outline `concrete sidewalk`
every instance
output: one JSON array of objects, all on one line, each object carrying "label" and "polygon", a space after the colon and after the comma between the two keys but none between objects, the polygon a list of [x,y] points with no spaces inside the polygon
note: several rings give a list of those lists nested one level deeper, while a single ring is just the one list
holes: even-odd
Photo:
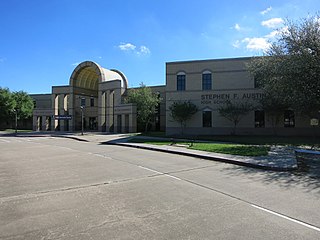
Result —
[{"label": "concrete sidewalk", "polygon": [[296,170],[298,167],[296,158],[295,153],[293,148],[280,146],[272,146],[268,156],[251,157],[226,154],[215,153],[196,150],[190,149],[176,145],[155,145],[140,143],[132,143],[128,142],[129,138],[120,138],[104,143],[107,144],[118,145],[123,146],[144,149],[169,153],[188,156],[210,160],[234,164],[244,166],[268,170],[279,171],[289,171]]}]

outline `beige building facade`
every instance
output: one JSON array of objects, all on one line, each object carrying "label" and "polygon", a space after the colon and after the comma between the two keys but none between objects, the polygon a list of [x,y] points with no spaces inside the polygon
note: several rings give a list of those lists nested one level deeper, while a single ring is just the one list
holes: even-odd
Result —
[{"label": "beige building facade", "polygon": [[[189,101],[195,104],[199,110],[187,122],[184,134],[193,136],[204,135],[227,135],[235,133],[239,135],[307,135],[312,136],[319,133],[317,128],[310,126],[310,119],[295,112],[290,109],[285,110],[275,126],[269,113],[258,108],[260,99],[264,97],[263,91],[256,87],[254,78],[248,73],[246,65],[252,58],[232,58],[226,59],[173,62],[166,63],[166,85],[151,87],[152,91],[158,94],[161,101],[150,130],[165,131],[167,135],[181,135],[181,125],[171,118],[170,106],[175,102]],[[128,81],[124,74],[117,70],[108,70],[91,61],[87,61],[78,65],[74,70],[69,80],[69,85],[63,86],[52,86],[52,94],[37,94],[31,95],[35,101],[35,107],[33,117],[33,131],[79,131],[83,128],[87,131],[112,132],[123,133],[137,131],[136,108],[135,104],[123,104],[128,88]],[[233,123],[219,114],[219,108],[225,106],[227,102],[249,104],[257,107],[243,116],[235,129]]]},{"label": "beige building facade", "polygon": [[[295,112],[290,109],[286,110],[279,118],[280,119],[275,125],[270,114],[259,108],[259,100],[265,96],[259,88],[256,88],[254,79],[249,73],[246,66],[251,58],[236,58],[232,59],[223,59],[194,61],[172,62],[166,64],[166,107],[167,111],[166,126],[166,131],[167,135],[173,135],[181,133],[181,126],[171,118],[169,108],[172,103],[176,101],[189,101],[195,104],[199,111],[188,121],[184,133],[190,135],[227,135],[235,133],[239,135],[271,135],[275,134],[282,135],[314,135],[317,129],[310,125],[310,119]],[[256,108],[242,117],[235,129],[233,123],[220,115],[218,109],[226,105],[227,101],[237,104],[242,103],[250,105]]]},{"label": "beige building facade", "polygon": [[79,131],[83,129],[104,132],[136,132],[136,106],[133,104],[123,104],[123,96],[126,92],[128,87],[128,82],[124,74],[117,70],[110,70],[103,68],[96,63],[90,61],[86,61],[78,65],[74,70],[67,86],[52,86],[52,94],[48,95],[32,95],[35,101],[35,107],[33,115],[33,130],[38,131]]}]

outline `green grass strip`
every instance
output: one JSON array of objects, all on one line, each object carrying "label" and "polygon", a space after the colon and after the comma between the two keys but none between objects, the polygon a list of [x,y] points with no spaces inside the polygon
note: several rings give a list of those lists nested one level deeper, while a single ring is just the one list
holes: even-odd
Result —
[{"label": "green grass strip", "polygon": [[[189,146],[191,144],[187,142],[178,142],[178,144],[186,145],[187,147],[191,149],[203,151],[220,153],[227,154],[243,156],[264,156],[268,155],[268,151],[270,150],[270,147],[266,146],[258,146],[246,145],[222,143],[195,143],[191,146]],[[156,145],[168,145],[172,144],[172,142],[167,140],[157,140],[137,138],[133,138],[128,141],[134,143],[142,143]]]},{"label": "green grass strip", "polygon": [[204,143],[194,143],[192,147],[189,147],[192,149],[210,152],[220,153],[227,154],[243,156],[264,156],[268,155],[268,151],[270,150],[270,147],[264,146],[241,145],[234,144]]}]

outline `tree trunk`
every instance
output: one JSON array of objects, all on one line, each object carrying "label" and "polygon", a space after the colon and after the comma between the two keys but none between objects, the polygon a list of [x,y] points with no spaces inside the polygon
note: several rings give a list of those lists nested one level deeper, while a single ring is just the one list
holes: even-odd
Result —
[{"label": "tree trunk", "polygon": [[148,127],[149,121],[147,121],[145,125],[145,133],[149,132],[148,131]]}]

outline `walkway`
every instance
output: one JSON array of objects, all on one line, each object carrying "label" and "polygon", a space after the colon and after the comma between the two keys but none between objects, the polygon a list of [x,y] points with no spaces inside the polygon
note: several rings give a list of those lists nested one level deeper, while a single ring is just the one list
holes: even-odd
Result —
[{"label": "walkway", "polygon": [[268,156],[251,157],[217,153],[200,151],[191,149],[177,145],[155,145],[140,143],[132,143],[128,142],[129,138],[119,138],[105,143],[123,146],[164,152],[194,157],[216,161],[234,164],[244,166],[257,168],[276,171],[289,171],[297,169],[297,162],[293,148],[281,146],[272,146]]}]

